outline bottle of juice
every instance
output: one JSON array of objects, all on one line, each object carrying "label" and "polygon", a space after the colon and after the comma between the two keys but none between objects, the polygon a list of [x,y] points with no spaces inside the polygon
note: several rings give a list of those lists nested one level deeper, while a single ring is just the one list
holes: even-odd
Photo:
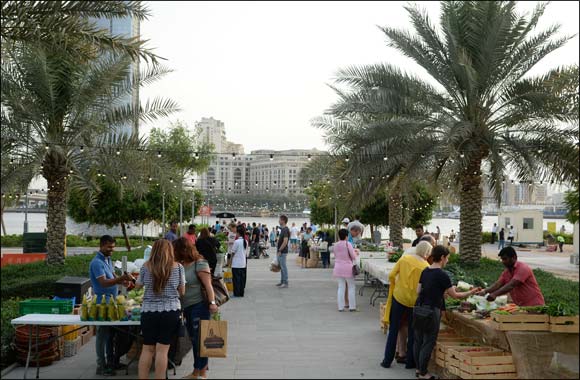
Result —
[{"label": "bottle of juice", "polygon": [[83,299],[82,300],[80,317],[81,321],[87,321],[89,316],[88,305],[86,297],[86,295],[83,295]]},{"label": "bottle of juice", "polygon": [[98,316],[97,320],[100,321],[106,321],[107,315],[107,310],[106,297],[103,293],[100,304],[98,306]]},{"label": "bottle of juice", "polygon": [[117,321],[119,320],[117,311],[117,307],[115,303],[115,301],[113,297],[112,296],[109,300],[108,309],[108,316],[107,320],[112,321]]},{"label": "bottle of juice", "polygon": [[97,295],[93,295],[93,298],[91,303],[89,306],[89,311],[88,320],[91,321],[96,321],[98,316],[98,310],[97,299]]}]

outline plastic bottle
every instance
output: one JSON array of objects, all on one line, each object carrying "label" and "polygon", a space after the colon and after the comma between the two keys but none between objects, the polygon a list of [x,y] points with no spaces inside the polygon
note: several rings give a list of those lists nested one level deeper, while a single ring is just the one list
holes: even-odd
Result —
[{"label": "plastic bottle", "polygon": [[104,294],[103,293],[100,304],[98,306],[98,315],[97,320],[100,321],[106,321],[107,317],[107,307],[106,298]]},{"label": "plastic bottle", "polygon": [[144,251],[144,259],[146,262],[149,258],[151,253],[152,247],[151,245],[148,245]]},{"label": "plastic bottle", "polygon": [[87,321],[88,319],[88,306],[86,298],[86,295],[83,295],[83,297],[80,310],[80,320],[83,321]]},{"label": "plastic bottle", "polygon": [[93,295],[93,299],[89,306],[89,311],[88,320],[91,321],[96,321],[97,319],[98,314],[97,295]]},{"label": "plastic bottle", "polygon": [[115,303],[115,301],[113,297],[110,297],[108,307],[108,316],[107,320],[112,321],[117,321],[119,320],[117,311],[117,307]]}]

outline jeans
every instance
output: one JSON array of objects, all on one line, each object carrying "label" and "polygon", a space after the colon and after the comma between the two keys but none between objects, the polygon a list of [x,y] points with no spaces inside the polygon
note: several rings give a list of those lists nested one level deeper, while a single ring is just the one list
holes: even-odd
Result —
[{"label": "jeans", "polygon": [[559,246],[560,252],[563,252],[563,247],[564,243],[563,242],[559,242]]},{"label": "jeans", "polygon": [[323,268],[329,268],[330,266],[330,252],[322,252],[320,253],[322,262]]},{"label": "jeans", "polygon": [[440,326],[441,310],[436,308],[434,310],[434,321],[431,329],[423,331],[424,330],[415,330],[414,357],[417,368],[422,376],[428,372],[427,368],[434,348],[436,343]]},{"label": "jeans", "polygon": [[245,289],[246,283],[246,273],[247,268],[232,268],[232,278],[234,290],[234,296],[243,297]]},{"label": "jeans", "polygon": [[252,242],[251,245],[251,255],[254,256],[258,257],[260,256],[259,247],[259,242]]},{"label": "jeans", "polygon": [[186,320],[186,327],[190,338],[192,342],[193,353],[194,357],[194,362],[193,364],[194,370],[203,370],[208,364],[208,358],[199,356],[200,351],[199,344],[200,320],[210,320],[210,314],[209,309],[204,302],[202,302],[189,306],[184,309],[184,313]]},{"label": "jeans", "polygon": [[101,367],[105,367],[107,364],[112,365],[113,363],[113,356],[112,327],[102,326],[98,326],[96,334],[96,344],[97,362],[97,366]]},{"label": "jeans", "polygon": [[346,278],[340,277],[336,280],[338,280],[338,291],[337,295],[338,299],[338,310],[343,310],[345,307],[345,289],[348,285],[348,290],[349,308],[352,310],[356,309],[356,287],[354,278]]},{"label": "jeans", "polygon": [[393,297],[390,315],[390,322],[388,335],[385,350],[383,362],[385,365],[390,366],[395,356],[399,328],[401,323],[401,318],[406,310],[408,315],[409,315],[408,336],[406,358],[406,368],[414,368],[415,366],[413,355],[414,349],[414,335],[412,319],[412,309],[401,304]]},{"label": "jeans", "polygon": [[278,256],[278,262],[281,268],[281,283],[284,284],[288,284],[288,279],[287,258],[287,253],[283,253]]},{"label": "jeans", "polygon": [[275,247],[276,246],[275,242],[276,244],[275,240],[270,240],[271,247]]},{"label": "jeans", "polygon": [[503,249],[505,246],[505,240],[499,240],[498,249],[499,250]]}]

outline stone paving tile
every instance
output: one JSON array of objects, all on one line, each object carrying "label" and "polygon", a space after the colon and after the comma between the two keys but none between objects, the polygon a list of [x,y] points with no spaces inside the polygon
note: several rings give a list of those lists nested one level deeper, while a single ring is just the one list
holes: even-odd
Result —
[{"label": "stone paving tile", "polygon": [[[332,278],[331,271],[320,269],[301,269],[295,265],[295,254],[288,259],[290,286],[287,290],[274,287],[281,275],[268,271],[268,260],[249,260],[246,297],[232,300],[222,308],[222,318],[228,321],[228,358],[210,358],[210,378],[260,379],[265,378],[303,378],[320,379],[324,378],[383,379],[414,379],[414,372],[395,365],[389,369],[384,369],[379,366],[387,337],[381,333],[378,326],[378,304],[374,307],[367,302],[371,292],[366,291],[363,297],[357,295],[358,313],[338,313],[336,309],[336,282]],[[94,339],[74,357],[65,359],[41,370],[40,379],[75,378],[96,378]],[[190,353],[177,370],[177,376],[170,370],[169,379],[180,378],[192,372],[192,354]],[[137,374],[137,362],[131,365],[128,377],[123,370],[112,379],[136,378]],[[20,380],[23,376],[23,368],[19,367],[3,378]],[[34,378],[35,369],[29,369],[28,378]]]}]

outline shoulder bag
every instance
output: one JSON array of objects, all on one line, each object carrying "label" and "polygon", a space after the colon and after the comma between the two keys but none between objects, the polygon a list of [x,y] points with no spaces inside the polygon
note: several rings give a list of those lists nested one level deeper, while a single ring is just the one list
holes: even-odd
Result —
[{"label": "shoulder bag", "polygon": [[[225,284],[222,278],[211,276],[210,272],[211,280],[211,285],[214,292],[215,302],[218,307],[226,303],[229,299],[229,293]],[[199,277],[197,270],[197,261],[196,264],[195,270],[198,280],[200,283],[202,298],[208,306],[210,302],[207,291],[204,286],[203,283]]]},{"label": "shoulder bag", "polygon": [[435,315],[433,307],[423,305],[423,295],[424,289],[422,289],[417,301],[417,303],[413,308],[413,316],[412,320],[414,331],[432,331],[435,320]]},{"label": "shoulder bag", "polygon": [[353,276],[355,277],[360,274],[360,270],[359,266],[355,263],[354,264],[355,259],[350,256],[350,252],[348,248],[348,241],[345,241],[345,245],[349,256],[353,262],[352,271]]}]

